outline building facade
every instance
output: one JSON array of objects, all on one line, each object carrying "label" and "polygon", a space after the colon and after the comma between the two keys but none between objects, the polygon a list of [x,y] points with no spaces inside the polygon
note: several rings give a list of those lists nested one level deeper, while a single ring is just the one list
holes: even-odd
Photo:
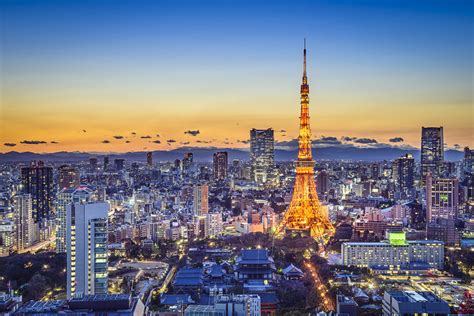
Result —
[{"label": "building facade", "polygon": [[441,176],[443,170],[444,156],[444,146],[443,127],[422,127],[421,146],[421,179],[423,183],[427,175],[431,173],[435,177]]},{"label": "building facade", "polygon": [[215,180],[223,180],[227,178],[228,174],[228,153],[224,151],[225,152],[220,152],[214,153],[213,158],[213,175]]},{"label": "building facade", "polygon": [[429,174],[426,178],[426,209],[427,223],[428,223],[437,218],[457,218],[458,214],[459,200],[459,181],[455,178],[450,179],[444,178],[434,178]]},{"label": "building facade", "polygon": [[207,184],[201,184],[203,185],[198,185],[194,187],[193,194],[193,203],[194,215],[197,216],[204,216],[208,213],[209,209],[208,200],[209,192],[209,188]]},{"label": "building facade", "polygon": [[30,194],[21,194],[14,197],[15,223],[15,232],[16,250],[20,252],[27,248],[31,246],[37,241],[35,225],[33,215],[33,202],[32,198]]},{"label": "building facade", "polygon": [[250,152],[251,168],[252,180],[260,184],[263,184],[272,179],[274,171],[274,130],[270,128],[265,130],[257,129],[252,129],[250,132]]},{"label": "building facade", "polygon": [[108,275],[107,271],[108,265],[108,244],[107,239],[108,235],[107,231],[109,204],[105,202],[99,202],[95,203],[87,203],[83,204],[79,203],[69,204],[67,207],[67,292],[68,299],[77,295],[107,294],[108,286]]},{"label": "building facade", "polygon": [[61,189],[70,188],[74,188],[80,185],[80,174],[78,169],[72,166],[65,165],[61,166],[58,168],[59,173],[58,186],[61,191]]}]

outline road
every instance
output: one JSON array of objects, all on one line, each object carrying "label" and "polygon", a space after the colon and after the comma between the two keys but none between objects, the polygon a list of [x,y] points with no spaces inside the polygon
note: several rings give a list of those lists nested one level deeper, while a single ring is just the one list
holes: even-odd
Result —
[{"label": "road", "polygon": [[34,253],[38,252],[38,251],[43,249],[50,245],[55,239],[55,237],[50,237],[50,239],[38,243],[17,252],[20,254],[29,252]]},{"label": "road", "polygon": [[325,311],[335,311],[336,309],[334,301],[330,296],[327,287],[322,281],[318,273],[318,269],[310,262],[307,262],[305,265],[313,279],[315,287],[323,300],[322,303],[323,306]]}]

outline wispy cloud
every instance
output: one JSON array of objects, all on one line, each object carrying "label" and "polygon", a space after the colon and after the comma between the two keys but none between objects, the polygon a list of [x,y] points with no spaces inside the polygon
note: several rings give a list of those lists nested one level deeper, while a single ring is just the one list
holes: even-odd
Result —
[{"label": "wispy cloud", "polygon": [[183,133],[186,134],[193,136],[198,136],[196,135],[200,134],[200,130],[188,130]]},{"label": "wispy cloud", "polygon": [[34,145],[43,144],[47,144],[47,142],[46,141],[38,140],[24,140],[20,142],[21,144]]},{"label": "wispy cloud", "polygon": [[13,147],[17,145],[16,143],[4,143],[4,146],[11,147]]}]

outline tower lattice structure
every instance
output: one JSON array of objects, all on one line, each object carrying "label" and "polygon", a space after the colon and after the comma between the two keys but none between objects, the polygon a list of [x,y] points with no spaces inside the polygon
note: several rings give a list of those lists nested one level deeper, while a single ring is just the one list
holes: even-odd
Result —
[{"label": "tower lattice structure", "polygon": [[306,41],[304,47],[304,68],[300,93],[301,97],[301,109],[299,133],[298,146],[298,158],[296,162],[296,177],[291,202],[277,231],[277,235],[281,236],[285,233],[293,234],[308,235],[319,241],[326,241],[333,235],[335,230],[328,218],[327,213],[323,210],[317,194],[314,178],[314,168],[315,162],[312,157],[312,151],[311,134],[309,110],[309,88],[306,69]]}]

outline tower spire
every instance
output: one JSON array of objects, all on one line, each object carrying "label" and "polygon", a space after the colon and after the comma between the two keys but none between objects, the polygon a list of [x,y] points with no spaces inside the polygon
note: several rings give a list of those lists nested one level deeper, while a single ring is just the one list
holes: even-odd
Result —
[{"label": "tower spire", "polygon": [[304,62],[303,79],[303,84],[307,84],[307,74],[306,67],[307,69],[306,54],[306,38],[304,38]]}]

